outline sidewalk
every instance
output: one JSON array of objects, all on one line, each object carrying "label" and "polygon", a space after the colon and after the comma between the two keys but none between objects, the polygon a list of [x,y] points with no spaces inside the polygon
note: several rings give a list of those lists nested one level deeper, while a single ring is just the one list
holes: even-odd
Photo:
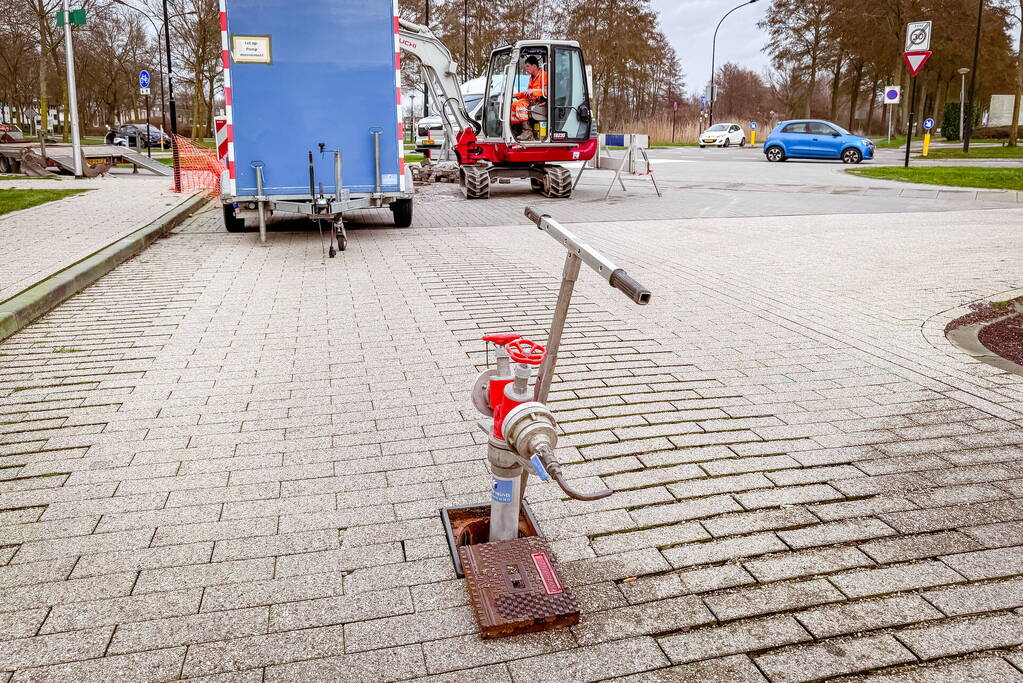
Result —
[{"label": "sidewalk", "polygon": [[[635,307],[589,272],[580,278],[551,400],[564,432],[557,453],[577,489],[616,488],[614,497],[590,503],[566,501],[552,484],[531,483],[526,495],[583,609],[579,626],[495,641],[480,641],[463,583],[455,578],[438,511],[442,506],[485,501],[490,481],[467,392],[484,361],[480,335],[507,328],[543,340],[562,266],[562,251],[533,226],[484,227],[486,205],[463,201],[446,207],[453,219],[438,229],[352,229],[348,251],[324,260],[316,230],[274,232],[265,248],[254,234],[225,234],[216,211],[200,215],[0,346],[0,683],[41,680],[374,681],[433,675],[444,681],[710,680],[790,683],[874,672],[893,680],[1019,680],[1023,673],[1023,379],[977,362],[941,340],[950,309],[1020,283],[1020,258],[1004,247],[1016,238],[1020,209],[924,213],[598,222],[570,226],[655,292],[650,306]],[[571,214],[586,201],[566,200],[558,214]]]},{"label": "sidewalk", "polygon": [[0,181],[1,189],[90,189],[84,193],[24,210],[0,216],[0,264],[0,303],[39,281],[67,267],[158,217],[185,197],[170,192],[170,178],[138,177],[111,177],[87,180],[28,180]]}]

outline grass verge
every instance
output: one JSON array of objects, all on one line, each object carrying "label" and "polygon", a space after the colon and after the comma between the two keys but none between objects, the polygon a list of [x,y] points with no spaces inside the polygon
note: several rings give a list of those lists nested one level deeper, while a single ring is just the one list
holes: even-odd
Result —
[{"label": "grass verge", "polygon": [[29,180],[57,180],[58,176],[32,176],[12,174],[2,174],[0,177],[0,181]]},{"label": "grass verge", "polygon": [[869,178],[924,184],[995,189],[1023,190],[1023,168],[993,168],[958,166],[941,166],[904,168],[900,166],[879,166],[850,169],[845,169],[848,173]]},{"label": "grass verge", "polygon": [[83,189],[0,189],[0,215],[28,208],[88,191]]},{"label": "grass verge", "polygon": [[970,151],[964,154],[961,148],[943,148],[931,149],[927,157],[918,156],[917,158],[940,159],[1023,159],[1023,147],[1019,146],[1011,147],[972,147]]}]

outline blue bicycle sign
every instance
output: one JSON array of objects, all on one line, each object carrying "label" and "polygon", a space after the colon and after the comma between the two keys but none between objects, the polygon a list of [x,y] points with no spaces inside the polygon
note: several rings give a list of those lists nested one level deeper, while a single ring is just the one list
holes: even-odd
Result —
[{"label": "blue bicycle sign", "polygon": [[148,70],[140,70],[138,78],[140,88],[148,88],[150,84],[151,79]]}]

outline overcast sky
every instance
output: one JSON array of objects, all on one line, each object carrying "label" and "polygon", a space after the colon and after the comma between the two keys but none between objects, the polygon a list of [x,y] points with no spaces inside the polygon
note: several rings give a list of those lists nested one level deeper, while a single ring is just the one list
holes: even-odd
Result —
[{"label": "overcast sky", "polygon": [[[651,0],[652,7],[659,12],[663,30],[679,56],[685,73],[687,92],[702,91],[710,76],[711,48],[714,29],[723,15],[738,4],[740,0]],[[768,66],[769,60],[761,51],[766,36],[755,24],[762,19],[770,5],[770,0],[760,0],[754,4],[736,10],[723,23],[718,33],[716,67],[730,61],[761,72]]]}]

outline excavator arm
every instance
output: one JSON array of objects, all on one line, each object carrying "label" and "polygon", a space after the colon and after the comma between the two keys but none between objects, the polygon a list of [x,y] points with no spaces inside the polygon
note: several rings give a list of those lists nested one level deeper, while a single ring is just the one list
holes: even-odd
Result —
[{"label": "excavator arm", "polygon": [[459,134],[470,127],[476,134],[481,130],[480,124],[471,117],[465,107],[457,74],[457,65],[447,47],[425,26],[404,20],[399,20],[399,41],[400,48],[418,58],[422,65],[425,81],[436,102],[441,103],[440,117],[448,139],[452,145],[459,138]]}]

